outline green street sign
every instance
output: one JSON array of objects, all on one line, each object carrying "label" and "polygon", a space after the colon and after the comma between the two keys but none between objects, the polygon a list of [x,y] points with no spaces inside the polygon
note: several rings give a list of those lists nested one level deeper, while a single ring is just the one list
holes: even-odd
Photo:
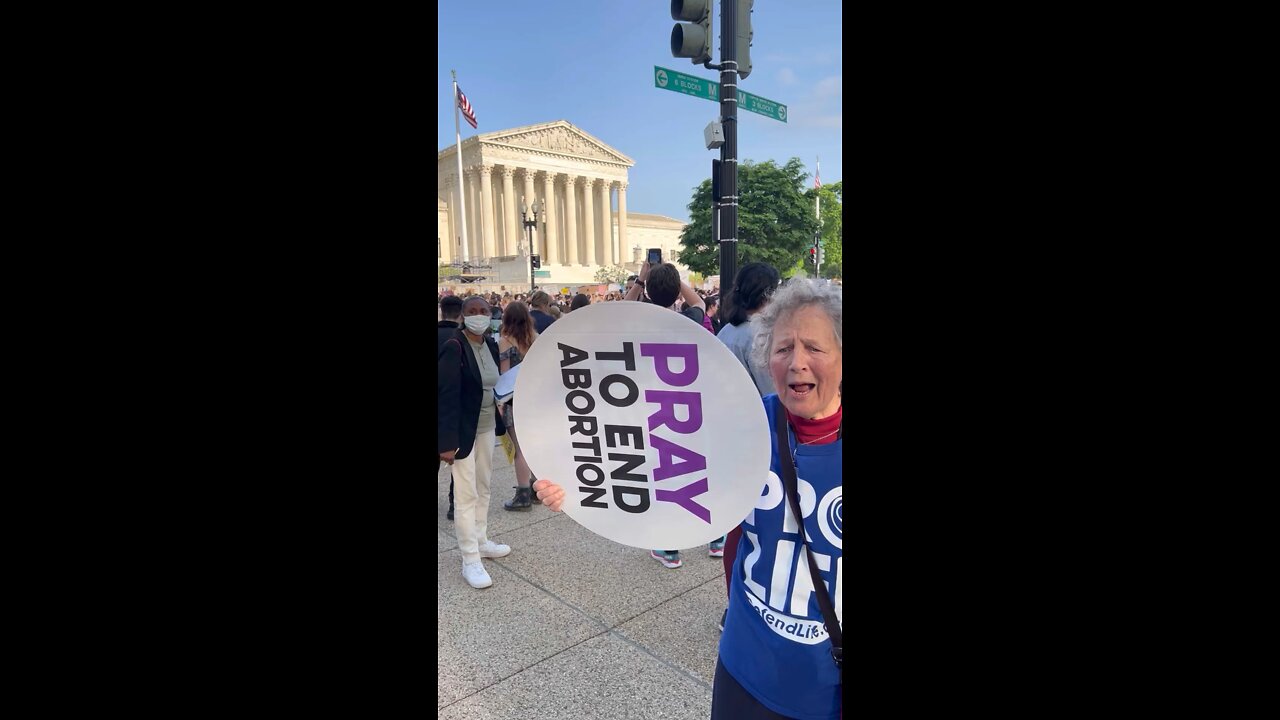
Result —
[{"label": "green street sign", "polygon": [[739,100],[739,108],[745,110],[766,116],[785,123],[787,122],[787,106],[740,90],[738,94]]},{"label": "green street sign", "polygon": [[534,270],[534,276],[540,278],[549,278],[551,274],[549,270]]},{"label": "green street sign", "polygon": [[719,89],[719,83],[661,67],[654,66],[654,78],[656,87],[707,99],[716,102],[720,102]]},{"label": "green street sign", "polygon": [[[654,78],[656,87],[686,94],[716,102],[720,101],[720,86],[717,82],[678,72],[670,69],[654,66]],[[788,106],[739,90],[739,109],[759,114],[786,123]]]}]

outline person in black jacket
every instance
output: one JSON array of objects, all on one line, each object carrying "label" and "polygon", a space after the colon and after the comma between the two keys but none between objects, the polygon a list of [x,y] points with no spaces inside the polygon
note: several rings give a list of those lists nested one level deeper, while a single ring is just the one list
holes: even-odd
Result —
[{"label": "person in black jacket", "polygon": [[[453,295],[446,295],[440,301],[441,315],[442,319],[438,323],[438,355],[444,344],[450,338],[456,336],[460,324],[463,302],[461,298]],[[454,484],[451,472],[448,497],[449,505],[446,516],[449,521],[454,519]]]},{"label": "person in black jacket", "polygon": [[463,302],[463,327],[441,344],[439,352],[438,452],[441,460],[452,465],[456,496],[455,532],[463,560],[462,575],[473,588],[491,587],[493,581],[481,563],[481,558],[499,558],[511,553],[509,546],[491,541],[486,537],[492,469],[492,457],[496,436],[505,434],[505,426],[495,403],[493,389],[497,382],[499,365],[496,343],[486,335],[491,319],[491,307],[482,297],[472,297]]}]

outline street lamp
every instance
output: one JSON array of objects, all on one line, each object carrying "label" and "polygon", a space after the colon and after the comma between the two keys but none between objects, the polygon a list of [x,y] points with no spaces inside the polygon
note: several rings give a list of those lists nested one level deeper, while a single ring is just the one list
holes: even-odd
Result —
[{"label": "street lamp", "polygon": [[[526,206],[522,197],[521,213],[524,226],[528,232],[530,263],[530,292],[534,292],[535,269],[540,267],[540,257],[535,251],[533,236],[533,229],[537,224],[540,207],[538,201],[534,200],[531,208]],[[523,244],[518,248],[519,254],[524,255]]]}]

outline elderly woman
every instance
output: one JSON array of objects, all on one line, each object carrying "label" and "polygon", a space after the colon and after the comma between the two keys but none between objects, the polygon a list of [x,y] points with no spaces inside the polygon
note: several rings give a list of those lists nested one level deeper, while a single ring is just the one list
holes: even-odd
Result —
[{"label": "elderly woman", "polygon": [[[779,289],[758,316],[753,359],[768,370],[778,392],[763,398],[773,449],[766,485],[752,514],[740,526],[743,531],[732,572],[730,601],[721,641],[713,691],[712,720],[747,720],[780,718],[840,718],[841,671],[834,658],[832,638],[824,630],[824,604],[833,609],[838,630],[842,591],[842,288],[799,279]],[[559,510],[564,502],[564,489],[546,479],[534,484],[539,497],[551,510]],[[793,499],[801,511],[804,532],[788,520]]]}]

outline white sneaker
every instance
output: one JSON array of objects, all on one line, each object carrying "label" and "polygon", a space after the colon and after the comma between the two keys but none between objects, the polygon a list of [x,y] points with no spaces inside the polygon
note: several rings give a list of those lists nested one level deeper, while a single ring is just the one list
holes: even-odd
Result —
[{"label": "white sneaker", "polygon": [[479,546],[479,553],[482,558],[500,558],[507,555],[512,551],[509,545],[495,543],[492,541],[487,541]]},{"label": "white sneaker", "polygon": [[484,568],[482,562],[468,563],[464,562],[462,572],[464,579],[474,588],[479,589],[489,587],[493,584],[492,579]]}]

